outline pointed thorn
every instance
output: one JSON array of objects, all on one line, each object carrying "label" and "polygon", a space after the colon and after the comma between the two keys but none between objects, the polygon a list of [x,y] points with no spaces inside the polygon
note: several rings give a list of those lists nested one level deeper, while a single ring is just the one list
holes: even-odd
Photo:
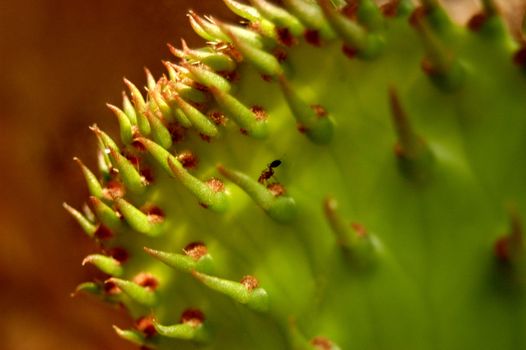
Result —
[{"label": "pointed thorn", "polygon": [[111,171],[112,169],[108,154],[105,152],[105,148],[101,141],[99,140],[98,139],[97,161],[97,166],[98,170],[101,175],[102,179],[105,181],[110,181],[112,177]]},{"label": "pointed thorn", "polygon": [[138,137],[134,139],[134,142],[137,142],[141,144],[167,173],[171,175],[171,170],[169,166],[167,161],[168,157],[172,156],[170,152],[155,142],[143,137]]},{"label": "pointed thorn", "polygon": [[260,116],[255,114],[241,102],[231,95],[214,86],[211,86],[210,90],[216,101],[223,112],[229,117],[234,120],[239,127],[250,136],[257,138],[265,138],[268,133],[268,128],[266,118]]},{"label": "pointed thorn", "polygon": [[155,291],[148,287],[142,286],[134,282],[114,277],[111,277],[104,282],[109,283],[115,285],[133,300],[138,303],[144,306],[148,307],[152,307],[156,305],[158,301]]},{"label": "pointed thorn", "polygon": [[425,56],[420,64],[423,71],[437,88],[446,93],[450,93],[456,91],[462,87],[465,79],[465,71],[464,67],[455,54],[448,46],[446,39],[442,39],[437,33],[433,32],[428,24],[420,17],[416,16],[414,20],[417,30],[420,35],[425,51]]},{"label": "pointed thorn", "polygon": [[157,89],[149,90],[150,102],[152,105],[155,104],[157,108],[152,107],[149,112],[160,112],[163,118],[168,122],[173,122],[174,120],[171,107],[164,98],[163,92],[159,89],[155,88]]},{"label": "pointed thorn", "polygon": [[221,90],[228,93],[231,89],[231,84],[224,78],[220,75],[210,70],[205,68],[201,65],[194,65],[182,62],[182,66],[188,70],[195,81],[209,88],[214,87]]},{"label": "pointed thorn", "polygon": [[395,147],[395,152],[398,157],[400,167],[402,172],[409,177],[415,180],[422,181],[429,177],[433,157],[431,152],[423,140],[414,132],[398,97],[396,90],[392,87],[389,88],[389,100],[392,118],[396,133],[398,137],[398,142]]},{"label": "pointed thorn", "polygon": [[194,341],[200,343],[206,343],[209,339],[209,335],[204,322],[205,320],[203,313],[199,310],[191,309],[186,309],[181,317],[181,323],[168,326],[161,325],[158,321],[154,319],[153,322],[155,329],[160,335],[171,338]]},{"label": "pointed thorn", "polygon": [[163,60],[162,63],[167,71],[168,72],[169,80],[170,82],[174,82],[178,80],[178,74],[173,65],[171,62]]},{"label": "pointed thorn", "polygon": [[374,59],[381,53],[385,44],[384,39],[380,34],[372,33],[368,33],[362,26],[347,18],[334,7],[330,0],[316,0],[331,26],[344,42],[348,49],[349,50],[355,52],[360,58],[367,59]]},{"label": "pointed thorn", "polygon": [[239,2],[234,0],[222,0],[230,10],[237,15],[248,20],[252,22],[257,22],[263,19],[258,10],[253,7]]},{"label": "pointed thorn", "polygon": [[99,181],[93,172],[86,166],[83,163],[79,158],[75,157],[73,159],[80,167],[85,179],[90,195],[94,196],[98,198],[103,198],[103,189]]},{"label": "pointed thorn", "polygon": [[217,27],[217,25],[209,20],[202,18],[193,11],[191,9],[188,14],[190,21],[191,25],[196,33],[208,41],[220,41],[229,42],[229,38]]},{"label": "pointed thorn", "polygon": [[412,23],[414,23],[415,16],[419,18],[417,19],[428,26],[439,35],[448,35],[449,31],[450,33],[454,27],[453,23],[444,9],[440,4],[438,0],[421,0],[422,5],[416,8],[411,16]]},{"label": "pointed thorn", "polygon": [[108,103],[106,105],[114,114],[118,120],[120,132],[120,136],[122,141],[125,145],[129,145],[132,140],[132,125],[126,113],[117,107]]},{"label": "pointed thorn", "polygon": [[84,266],[89,263],[95,266],[100,270],[105,273],[111,276],[118,277],[123,274],[123,269],[121,263],[112,257],[107,256],[99,254],[88,255],[83,261],[82,264]]},{"label": "pointed thorn", "polygon": [[279,28],[284,28],[292,34],[292,36],[297,37],[301,36],[305,29],[305,28],[298,18],[297,18],[286,10],[265,0],[250,0],[250,2],[254,8],[256,8],[261,15],[268,20],[274,24]]},{"label": "pointed thorn", "polygon": [[144,67],[144,71],[146,76],[147,82],[147,86],[149,90],[151,90],[155,89],[157,83],[150,70],[146,67]]},{"label": "pointed thorn", "polygon": [[89,129],[94,132],[96,136],[104,147],[104,151],[107,155],[109,152],[108,148],[109,149],[119,149],[119,148],[116,142],[107,134],[101,130],[100,129],[96,124],[93,125],[89,127]]},{"label": "pointed thorn", "polygon": [[134,107],[137,112],[136,115],[138,128],[141,133],[146,136],[150,134],[150,126],[144,114],[147,108],[147,105],[141,93],[137,87],[131,82],[124,77],[124,83],[126,84],[130,91]]},{"label": "pointed thorn", "polygon": [[202,182],[190,174],[181,164],[176,158],[171,155],[167,157],[167,162],[173,176],[174,176],[189,190],[196,196],[202,206],[216,212],[224,212],[228,206],[228,195],[225,190],[222,182],[216,179],[212,179],[206,183]]},{"label": "pointed thorn", "polygon": [[103,224],[113,231],[120,231],[123,227],[123,225],[120,218],[114,210],[99,199],[95,197],[91,196],[89,199],[90,204],[96,216],[100,221]]},{"label": "pointed thorn", "polygon": [[163,217],[158,215],[149,215],[143,212],[122,198],[118,198],[115,202],[118,209],[126,221],[132,229],[140,233],[150,236],[158,236],[163,233]]},{"label": "pointed thorn", "polygon": [[172,137],[169,131],[161,119],[162,117],[159,113],[155,113],[149,110],[144,114],[148,120],[151,127],[151,137],[158,143],[163,147],[167,149],[172,146]]},{"label": "pointed thorn", "polygon": [[218,131],[217,127],[202,113],[196,108],[187,102],[176,93],[173,97],[175,102],[178,106],[183,112],[192,125],[199,133],[210,137],[214,137],[217,135]]},{"label": "pointed thorn", "polygon": [[348,223],[341,215],[338,210],[338,203],[333,197],[327,197],[324,202],[324,210],[326,218],[336,238],[337,243],[348,257],[352,263],[359,267],[369,266],[373,261],[375,254],[375,250],[373,238],[365,229],[362,225]]},{"label": "pointed thorn", "polygon": [[169,50],[174,56],[180,59],[186,59],[187,56],[184,50],[180,50],[175,47],[169,43],[167,43]]},{"label": "pointed thorn", "polygon": [[285,0],[284,3],[291,13],[295,16],[308,27],[303,34],[307,41],[308,42],[317,46],[321,46],[321,39],[329,41],[328,40],[334,39],[336,35],[329,23],[325,18],[323,13],[319,6],[315,3],[311,3],[300,0]]},{"label": "pointed thorn", "polygon": [[122,78],[125,84],[128,88],[130,92],[132,99],[136,109],[140,112],[144,112],[146,108],[146,103],[139,89],[130,81],[126,78]]},{"label": "pointed thorn", "polygon": [[250,196],[271,218],[280,223],[290,223],[296,216],[297,212],[296,203],[291,197],[283,196],[276,197],[272,192],[262,184],[243,173],[225,168],[223,165],[218,165],[217,168],[220,173],[238,186]]},{"label": "pointed thorn", "polygon": [[208,101],[208,97],[204,92],[199,90],[194,87],[181,83],[171,83],[170,85],[184,100],[190,101],[194,103],[198,103],[202,104]]},{"label": "pointed thorn", "polygon": [[123,102],[122,104],[124,113],[126,114],[130,121],[132,125],[137,125],[137,116],[136,111],[132,104],[127,95],[123,90],[122,92],[122,96]]},{"label": "pointed thorn", "polygon": [[140,332],[136,330],[125,330],[121,329],[115,325],[113,325],[113,328],[116,333],[119,337],[132,343],[141,346],[145,346],[147,343],[145,336]]},{"label": "pointed thorn", "polygon": [[236,67],[236,63],[231,57],[224,54],[214,49],[206,50],[202,49],[198,50],[193,50],[189,48],[184,40],[182,40],[182,44],[183,50],[182,52],[174,47],[170,47],[170,49],[174,55],[180,55],[190,63],[201,63],[209,67],[216,72],[232,72]]},{"label": "pointed thorn", "polygon": [[71,298],[76,296],[80,293],[88,293],[93,295],[100,296],[103,294],[103,289],[101,285],[97,283],[93,282],[86,282],[79,284],[75,289],[75,291],[70,294]]},{"label": "pointed thorn", "polygon": [[225,25],[221,22],[218,21],[217,23],[221,30],[229,36],[234,46],[241,52],[242,56],[256,68],[262,75],[273,77],[283,74],[283,70],[278,60],[271,54],[256,47],[254,47],[240,39]]},{"label": "pointed thorn", "polygon": [[133,193],[143,193],[146,187],[144,179],[139,172],[132,163],[121,154],[116,149],[110,148],[109,154],[113,165],[119,170],[119,175],[127,190]]},{"label": "pointed thorn", "polygon": [[235,282],[193,271],[192,274],[206,286],[216,291],[226,295],[238,302],[247,306],[255,311],[264,312],[268,310],[269,306],[268,294],[265,290],[257,285],[257,280],[251,276],[245,276],[241,282]]},{"label": "pointed thorn", "polygon": [[294,90],[283,75],[279,77],[280,87],[290,109],[299,126],[300,131],[304,132],[311,141],[317,144],[325,144],[329,143],[333,135],[333,123],[330,117],[322,107],[318,105],[314,108],[303,101]]},{"label": "pointed thorn", "polygon": [[151,249],[144,246],[144,251],[151,256],[169,266],[178,270],[189,273],[193,270],[204,273],[212,273],[214,269],[213,264],[213,260],[204,244],[200,243],[195,243],[187,246],[184,251],[185,254],[170,253]]}]

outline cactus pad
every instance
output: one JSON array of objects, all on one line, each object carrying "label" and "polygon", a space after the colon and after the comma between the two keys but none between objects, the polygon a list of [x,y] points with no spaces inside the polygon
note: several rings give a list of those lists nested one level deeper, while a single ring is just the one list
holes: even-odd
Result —
[{"label": "cactus pad", "polygon": [[249,5],[233,0],[223,0],[230,9],[245,20],[239,25],[189,12],[190,25],[208,42],[203,48],[170,47],[175,61],[165,62],[166,74],[156,80],[148,71],[145,90],[125,80],[128,90],[121,107],[109,105],[120,126],[120,135],[109,135],[95,125],[92,129],[98,141],[99,168],[95,173],[77,159],[91,195],[83,211],[64,205],[100,249],[84,259],[84,264],[94,264],[106,278],[81,284],[77,289],[126,308],[135,321],[134,329],[115,328],[118,335],[147,349],[393,349],[526,349],[526,266],[522,222],[526,212],[526,102],[526,51],[513,41],[491,0],[465,27],[453,23],[435,0],[427,0],[415,8],[410,1],[398,0],[377,7],[374,1],[284,0],[278,4],[264,0],[251,0]]}]

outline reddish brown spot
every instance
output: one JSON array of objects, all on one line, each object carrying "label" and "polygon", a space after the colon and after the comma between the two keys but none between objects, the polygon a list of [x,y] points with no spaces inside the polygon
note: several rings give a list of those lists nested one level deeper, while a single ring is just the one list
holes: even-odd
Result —
[{"label": "reddish brown spot", "polygon": [[308,130],[308,129],[305,125],[298,123],[296,126],[297,130],[301,133],[303,134],[307,132]]},{"label": "reddish brown spot", "polygon": [[[135,149],[141,152],[145,152],[146,150],[145,146],[139,141],[137,140],[133,140],[131,144]],[[135,163],[130,159],[127,157],[132,163],[133,164],[135,165],[139,163],[138,158],[136,163]],[[138,134],[134,134],[134,137],[140,137],[141,135],[137,133]]]},{"label": "reddish brown spot", "polygon": [[494,251],[495,255],[500,262],[507,263],[509,262],[511,257],[510,254],[510,246],[509,237],[505,236],[500,238],[495,242],[494,247]]},{"label": "reddish brown spot", "polygon": [[180,153],[179,153],[176,158],[181,164],[184,168],[188,169],[192,169],[197,167],[198,163],[198,158],[190,151],[184,151]]},{"label": "reddish brown spot", "polygon": [[267,115],[263,107],[256,105],[255,105],[251,107],[251,110],[254,115],[255,115],[255,119],[258,121],[261,121],[267,119]]},{"label": "reddish brown spot", "polygon": [[186,133],[186,129],[181,125],[178,123],[171,123],[168,125],[168,129],[174,143],[176,143],[181,142],[184,138]]},{"label": "reddish brown spot", "polygon": [[165,215],[163,211],[159,207],[152,205],[147,205],[142,208],[142,211],[148,216],[148,220],[153,223],[159,223],[163,221],[164,221]]},{"label": "reddish brown spot", "polygon": [[124,248],[120,247],[115,247],[108,251],[109,255],[121,263],[123,263],[127,261],[129,257],[129,253]]},{"label": "reddish brown spot", "polygon": [[277,47],[273,52],[273,54],[280,63],[284,62],[287,58],[288,56],[287,52],[284,48],[280,47]]},{"label": "reddish brown spot", "polygon": [[249,22],[247,26],[248,28],[253,30],[254,31],[258,33],[261,33],[261,27],[259,22]]},{"label": "reddish brown spot", "polygon": [[205,244],[201,242],[193,242],[189,244],[183,249],[185,255],[190,256],[193,260],[197,261],[202,257],[208,253],[208,252],[207,248]]},{"label": "reddish brown spot", "polygon": [[158,282],[157,278],[156,278],[152,275],[148,273],[139,273],[133,278],[133,282],[152,291],[156,289],[159,283]]},{"label": "reddish brown spot", "polygon": [[95,238],[99,239],[100,240],[107,240],[113,237],[113,232],[107,227],[101,224],[101,225],[98,226],[94,234]]},{"label": "reddish brown spot", "polygon": [[210,143],[212,139],[211,136],[210,136],[200,133],[199,135],[202,140],[208,143]]},{"label": "reddish brown spot", "polygon": [[487,14],[483,12],[473,15],[471,18],[468,22],[468,28],[473,31],[479,31],[486,22],[488,18]]},{"label": "reddish brown spot", "polygon": [[241,280],[241,284],[242,284],[246,287],[248,291],[252,291],[257,288],[258,288],[259,284],[258,280],[253,276],[249,275],[245,275]]},{"label": "reddish brown spot", "polygon": [[230,44],[228,44],[224,50],[224,54],[225,53],[232,57],[235,61],[240,62],[244,61],[243,60],[243,57],[241,53],[234,47]]},{"label": "reddish brown spot", "polygon": [[393,0],[389,2],[382,5],[381,5],[380,9],[384,16],[389,17],[394,17],[396,16],[398,12],[398,8],[400,1],[401,0]]},{"label": "reddish brown spot", "polygon": [[356,0],[348,0],[346,5],[341,9],[341,13],[348,18],[355,20],[356,18],[359,7],[359,2]]},{"label": "reddish brown spot", "polygon": [[[198,82],[191,80],[189,80],[187,84],[186,82],[186,85],[189,85],[194,88],[198,90],[203,92],[207,92],[208,90],[207,86]],[[199,65],[197,66],[203,67],[203,65]]]},{"label": "reddish brown spot", "polygon": [[333,346],[331,342],[327,338],[319,336],[315,337],[311,340],[311,346],[312,344],[314,348],[318,350],[329,350],[333,349]]},{"label": "reddish brown spot", "polygon": [[518,65],[522,67],[526,66],[526,46],[524,46],[518,50],[513,56],[513,62]]},{"label": "reddish brown spot", "polygon": [[226,72],[228,71],[219,72],[220,75],[226,79],[231,82],[235,82],[239,80],[239,74],[235,69],[234,71]]},{"label": "reddish brown spot", "polygon": [[153,172],[152,169],[148,168],[144,168],[140,170],[140,173],[144,180],[148,183],[152,183],[154,180]]},{"label": "reddish brown spot", "polygon": [[318,31],[314,29],[306,29],[303,35],[306,42],[314,46],[318,46],[317,47],[321,46],[321,39]]},{"label": "reddish brown spot", "polygon": [[115,200],[113,199],[122,198],[125,194],[125,189],[122,183],[118,181],[114,180],[110,180],[106,185],[106,186],[103,190],[103,194],[105,198]]},{"label": "reddish brown spot", "polygon": [[358,237],[363,237],[367,235],[367,231],[365,227],[361,224],[357,223],[351,223],[351,226],[356,233],[357,233]]},{"label": "reddish brown spot", "polygon": [[109,295],[115,295],[121,293],[121,289],[113,282],[108,280],[104,282],[103,287],[105,293]]},{"label": "reddish brown spot", "polygon": [[405,153],[400,143],[398,141],[394,146],[394,152],[397,157],[404,157],[405,155]]},{"label": "reddish brown spot", "polygon": [[217,193],[218,192],[223,192],[225,188],[224,185],[224,183],[220,180],[216,178],[212,178],[208,180],[207,181],[206,183],[210,189]]},{"label": "reddish brown spot", "polygon": [[431,76],[434,75],[436,75],[438,72],[435,66],[429,58],[425,57],[424,57],[421,62],[421,67],[424,73]]},{"label": "reddish brown spot", "polygon": [[[140,158],[137,156],[128,152],[125,152],[123,155],[133,166],[138,167],[140,163]],[[131,143],[135,142],[139,144],[141,148],[141,151],[144,151],[145,149],[141,142],[135,141],[134,141]]]},{"label": "reddish brown spot", "polygon": [[226,125],[227,119],[223,113],[216,111],[213,112],[208,114],[208,117],[217,125]]},{"label": "reddish brown spot", "polygon": [[316,104],[312,105],[311,106],[311,107],[319,118],[328,116],[327,115],[327,112],[325,108],[323,106]]},{"label": "reddish brown spot", "polygon": [[267,189],[276,197],[278,197],[283,195],[287,192],[286,191],[283,185],[279,183],[272,183],[267,186]]},{"label": "reddish brown spot", "polygon": [[294,37],[291,33],[288,28],[277,28],[276,31],[279,41],[284,45],[289,47],[293,45],[296,41]]},{"label": "reddish brown spot", "polygon": [[240,130],[241,134],[246,135],[248,135],[248,131],[246,129],[242,128],[240,128]]},{"label": "reddish brown spot", "polygon": [[200,326],[204,322],[205,318],[203,312],[197,309],[186,309],[182,314],[180,319],[180,323],[184,324],[188,324],[194,328]]},{"label": "reddish brown spot", "polygon": [[412,12],[409,18],[409,22],[412,26],[416,27],[420,27],[424,18],[428,13],[429,11],[426,7],[422,6],[419,6]]},{"label": "reddish brown spot", "polygon": [[265,81],[267,82],[271,82],[273,81],[273,77],[270,75],[265,74],[261,74],[261,78]]},{"label": "reddish brown spot", "polygon": [[349,46],[345,44],[343,45],[342,46],[342,51],[348,58],[352,59],[356,57],[358,53],[358,50]]},{"label": "reddish brown spot", "polygon": [[151,315],[147,316],[143,316],[136,320],[135,325],[136,328],[145,335],[146,339],[147,338],[153,337],[157,333],[153,323],[154,317]]}]

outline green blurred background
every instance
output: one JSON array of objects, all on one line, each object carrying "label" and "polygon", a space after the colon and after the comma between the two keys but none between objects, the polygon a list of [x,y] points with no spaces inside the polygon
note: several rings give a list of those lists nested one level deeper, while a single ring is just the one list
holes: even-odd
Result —
[{"label": "green blurred background", "polygon": [[[106,102],[120,104],[123,75],[141,86],[144,82],[143,66],[149,67],[156,77],[162,73],[161,59],[170,58],[165,44],[169,42],[178,45],[178,38],[184,36],[191,43],[199,43],[198,39],[190,30],[185,15],[188,7],[203,13],[213,13],[223,18],[234,19],[220,0],[202,1],[176,0],[102,0],[80,1],[52,0],[0,1],[0,349],[17,350],[77,349],[135,349],[112,334],[111,325],[129,326],[132,322],[122,312],[85,296],[69,297],[77,284],[89,279],[96,272],[90,267],[81,267],[82,258],[95,248],[61,207],[63,200],[79,208],[87,196],[82,176],[72,157],[77,155],[92,167],[95,163],[94,155],[95,141],[87,126],[97,122],[110,130],[116,126],[114,118],[105,106]],[[477,6],[477,1],[467,0],[447,1],[459,21],[464,21]],[[515,29],[523,11],[524,0],[502,0],[506,13],[511,14]]]}]

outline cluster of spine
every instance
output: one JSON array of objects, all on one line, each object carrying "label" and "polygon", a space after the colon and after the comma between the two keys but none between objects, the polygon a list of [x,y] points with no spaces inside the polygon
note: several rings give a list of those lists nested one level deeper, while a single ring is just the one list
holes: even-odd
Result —
[{"label": "cluster of spine", "polygon": [[[466,51],[494,52],[516,76],[526,64],[524,49],[516,49],[492,1],[483,1],[483,11],[472,18],[467,29],[454,25],[436,0],[427,0],[415,8],[411,1],[397,0],[378,7],[374,1],[284,0],[280,6],[265,0],[250,0],[250,6],[233,0],[223,2],[247,23],[236,25],[189,12],[191,27],[208,42],[206,48],[190,49],[183,40],[180,48],[168,45],[177,62],[164,62],[167,73],[156,80],[147,69],[145,93],[125,78],[129,94],[123,93],[122,107],[108,104],[120,127],[119,143],[94,124],[92,129],[98,141],[98,176],[76,157],[90,193],[89,203],[79,211],[64,203],[64,207],[78,222],[86,234],[97,242],[101,252],[87,256],[82,263],[96,266],[106,278],[81,284],[76,291],[89,292],[128,309],[136,321],[135,329],[114,328],[119,336],[146,348],[299,349],[402,348],[423,348],[436,341],[425,318],[434,302],[421,295],[419,278],[426,280],[426,271],[403,272],[411,262],[389,244],[395,239],[380,231],[394,218],[414,196],[416,207],[431,198],[440,209],[445,203],[439,192],[465,190],[468,200],[477,201],[485,191],[498,203],[474,208],[472,216],[484,215],[486,208],[498,208],[494,225],[511,222],[508,232],[494,239],[493,253],[510,290],[524,283],[525,264],[521,217],[524,188],[513,181],[500,194],[500,180],[494,182],[475,159],[469,166],[482,172],[480,183],[474,184],[462,155],[450,155],[456,144],[446,122],[430,120],[408,112],[435,108],[447,111],[440,103],[471,102],[456,110],[485,114],[471,101],[494,92],[466,93],[478,68]],[[357,295],[380,299],[398,297],[374,308],[376,316],[390,321],[378,321],[380,340],[356,333],[371,333],[370,326],[356,325],[364,319],[360,305],[371,301],[348,301]],[[366,94],[373,94],[379,106],[366,106],[375,112],[353,116],[348,104],[359,104]],[[345,91],[333,91],[331,84],[352,86],[351,75],[362,76],[361,70],[372,70],[371,78]],[[515,297],[518,322],[526,322],[526,305],[521,288]],[[494,124],[486,121],[487,129],[461,135],[475,146]],[[392,192],[379,187],[374,178],[381,178],[385,167],[391,179]],[[348,154],[369,150],[354,140],[373,142],[368,161]],[[338,67],[325,82],[316,81],[327,62]],[[389,57],[393,57],[393,78],[381,71],[374,73],[376,65],[388,66]],[[429,138],[410,121],[415,118],[437,127],[421,127],[432,134]],[[412,86],[424,86],[420,101],[410,100]],[[508,214],[499,212],[506,199],[514,203]],[[389,143],[392,163],[378,149]],[[524,333],[514,335],[514,344],[526,344]],[[327,61],[318,63],[312,56],[323,51]],[[434,234],[453,223],[428,228]],[[350,205],[361,195],[370,203]],[[409,325],[416,335],[405,334],[398,333]],[[422,220],[411,216],[419,209],[411,207],[408,220]],[[456,216],[444,208],[443,220]],[[378,109],[386,120],[374,119]],[[467,335],[463,347],[473,348]],[[469,225],[458,218],[460,230]],[[491,227],[481,241],[494,234]],[[399,313],[403,310],[416,315],[408,317]],[[415,56],[420,60],[420,67],[413,66]],[[526,112],[519,102],[513,108]],[[469,119],[459,129],[469,129]],[[460,178],[449,184],[448,176]]]}]

